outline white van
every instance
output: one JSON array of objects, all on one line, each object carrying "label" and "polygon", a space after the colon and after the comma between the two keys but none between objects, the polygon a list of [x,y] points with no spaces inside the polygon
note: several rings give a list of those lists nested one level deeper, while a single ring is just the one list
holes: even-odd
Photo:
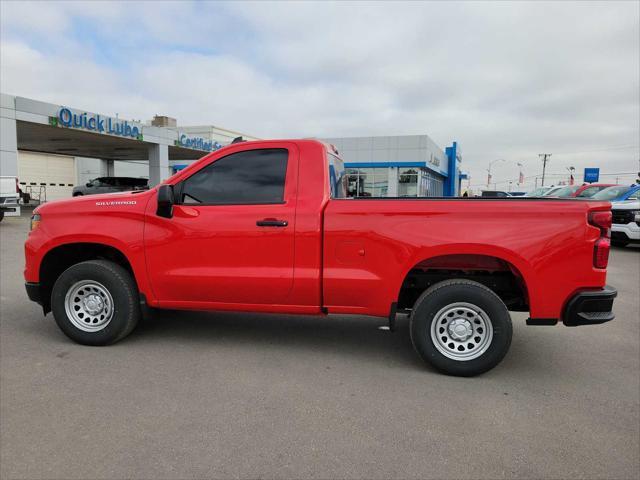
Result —
[{"label": "white van", "polygon": [[19,198],[20,198],[18,183],[18,178],[13,176],[0,176],[0,222],[4,217],[5,215],[10,216],[19,216],[20,214]]}]

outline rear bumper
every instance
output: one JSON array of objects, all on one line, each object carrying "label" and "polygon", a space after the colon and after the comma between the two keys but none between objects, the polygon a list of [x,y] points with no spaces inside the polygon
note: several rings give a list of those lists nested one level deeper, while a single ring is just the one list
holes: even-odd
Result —
[{"label": "rear bumper", "polygon": [[612,311],[613,302],[617,294],[617,290],[610,286],[606,286],[601,290],[586,291],[580,292],[573,296],[566,306],[563,315],[563,323],[567,326],[575,326],[599,324],[613,320],[615,316]]},{"label": "rear bumper", "polygon": [[28,297],[30,300],[42,305],[42,300],[41,296],[40,283],[25,282],[25,286]]}]

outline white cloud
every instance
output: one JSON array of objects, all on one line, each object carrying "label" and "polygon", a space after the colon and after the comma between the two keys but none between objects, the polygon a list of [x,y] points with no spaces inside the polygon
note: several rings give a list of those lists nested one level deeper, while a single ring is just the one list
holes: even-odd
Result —
[{"label": "white cloud", "polygon": [[639,148],[616,148],[593,152],[608,147],[640,144],[640,10],[637,2],[577,3],[348,3],[157,3],[94,2],[44,3],[2,2],[2,47],[0,51],[2,91],[103,112],[144,119],[158,112],[175,116],[184,124],[211,123],[261,136],[325,136],[428,133],[442,148],[454,140],[461,142],[465,169],[472,171],[473,183],[481,183],[488,160],[505,157],[511,161],[494,168],[494,180],[517,177],[516,162],[524,162],[527,176],[541,171],[538,152],[554,152],[550,171],[563,172],[566,167],[599,165],[606,171],[637,171]]}]

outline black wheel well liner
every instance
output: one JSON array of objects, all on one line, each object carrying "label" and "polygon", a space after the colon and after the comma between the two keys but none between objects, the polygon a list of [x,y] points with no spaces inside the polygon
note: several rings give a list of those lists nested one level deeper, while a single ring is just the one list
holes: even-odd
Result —
[{"label": "black wheel well liner", "polygon": [[402,283],[398,296],[398,310],[411,310],[416,301],[425,290],[435,284],[448,279],[460,278],[474,280],[486,286],[496,293],[511,311],[529,311],[529,299],[526,283],[520,271],[511,263],[498,257],[488,255],[466,254],[453,254],[434,257],[418,262],[408,273]]},{"label": "black wheel well liner", "polygon": [[51,311],[50,299],[53,286],[60,275],[68,268],[83,261],[99,259],[109,260],[120,265],[124,268],[135,278],[130,262],[124,254],[116,248],[109,245],[98,243],[83,242],[65,244],[55,247],[46,253],[40,265],[39,274],[40,289],[42,304],[45,314]]}]

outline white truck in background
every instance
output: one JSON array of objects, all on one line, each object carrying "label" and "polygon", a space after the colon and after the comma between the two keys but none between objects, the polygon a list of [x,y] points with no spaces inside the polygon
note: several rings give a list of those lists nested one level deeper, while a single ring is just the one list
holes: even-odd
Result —
[{"label": "white truck in background", "polygon": [[5,215],[10,216],[20,216],[20,205],[19,207],[20,192],[18,184],[18,178],[14,176],[0,176],[0,220],[1,222]]},{"label": "white truck in background", "polygon": [[612,214],[611,243],[615,246],[623,247],[631,243],[640,243],[640,201],[637,197],[640,192],[640,190],[635,192],[634,197],[624,201],[612,202]]}]

